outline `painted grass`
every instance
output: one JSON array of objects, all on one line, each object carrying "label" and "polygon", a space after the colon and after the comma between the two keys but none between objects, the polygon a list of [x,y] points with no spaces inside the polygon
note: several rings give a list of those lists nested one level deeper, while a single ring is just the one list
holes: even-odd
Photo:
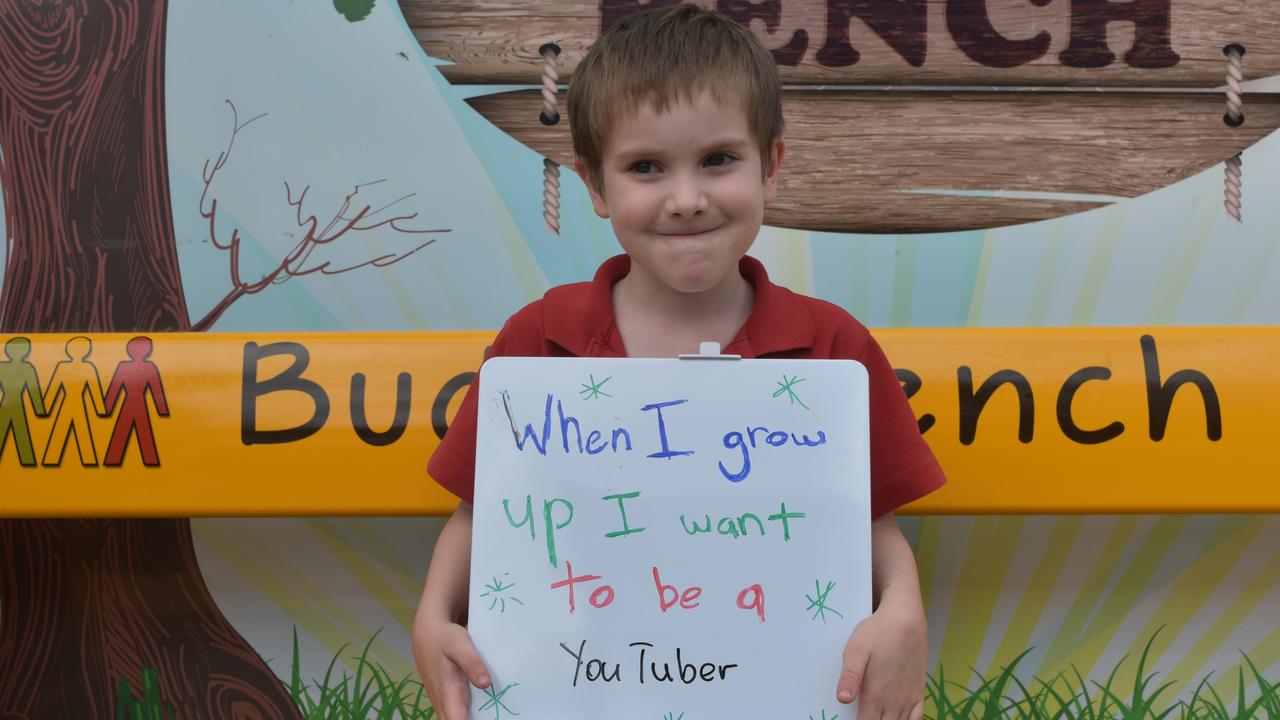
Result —
[{"label": "painted grass", "polygon": [[141,699],[134,699],[128,679],[122,677],[118,682],[116,701],[116,720],[174,720],[174,713],[172,704],[163,702],[160,696],[157,669],[144,667],[141,672]]},{"label": "painted grass", "polygon": [[333,672],[346,646],[341,647],[330,661],[323,677],[309,685],[301,681],[296,627],[293,636],[291,674],[288,690],[306,720],[434,720],[436,715],[430,704],[424,688],[416,678],[408,675],[396,681],[381,665],[368,659],[368,653],[378,633],[371,637],[359,654],[350,656],[355,665],[355,672],[351,675],[345,667],[338,676]]},{"label": "painted grass", "polygon": [[[1074,668],[1047,681],[1037,678],[1027,685],[1016,676],[1017,665],[1031,650],[1024,652],[990,678],[975,677],[976,687],[947,680],[943,669],[927,678],[925,720],[1280,720],[1280,683],[1266,679],[1252,661],[1244,655],[1245,666],[1238,668],[1235,697],[1223,699],[1204,677],[1189,700],[1175,700],[1164,697],[1173,682],[1159,683],[1155,672],[1147,673],[1146,664],[1156,635],[1151,636],[1138,660],[1134,682],[1122,685],[1116,681],[1128,659],[1122,659],[1104,680],[1085,679]],[[285,686],[306,720],[435,720],[422,684],[413,675],[397,679],[368,656],[377,632],[359,652],[347,658],[354,666],[354,674],[345,667],[335,673],[346,647],[339,650],[330,661],[323,677],[308,684],[301,680],[297,636],[295,628],[290,680]],[[142,673],[142,699],[134,700],[128,680],[120,679],[116,710],[116,720],[174,720],[173,708],[160,699],[156,671],[145,667]]]},{"label": "painted grass", "polygon": [[[1146,662],[1156,635],[1152,635],[1139,658],[1135,678],[1132,686],[1120,686],[1115,679],[1128,658],[1122,659],[1104,681],[1086,680],[1072,667],[1072,675],[1060,674],[1048,681],[1036,678],[1029,688],[1015,676],[1016,666],[1031,650],[1025,651],[993,678],[980,678],[977,689],[947,681],[941,667],[937,677],[927,678],[925,717],[931,720],[1280,720],[1280,682],[1267,681],[1248,657],[1243,656],[1252,677],[1247,682],[1244,667],[1238,668],[1236,696],[1231,702],[1225,701],[1209,684],[1210,677],[1204,678],[1188,701],[1165,700],[1162,696],[1174,683],[1157,684],[1156,673],[1146,674]],[[1250,684],[1256,685],[1256,699],[1248,701]]]}]

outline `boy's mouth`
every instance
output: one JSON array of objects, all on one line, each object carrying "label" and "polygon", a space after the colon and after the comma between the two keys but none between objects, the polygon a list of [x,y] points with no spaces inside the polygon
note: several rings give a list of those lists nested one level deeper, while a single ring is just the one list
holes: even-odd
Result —
[{"label": "boy's mouth", "polygon": [[710,232],[719,228],[717,227],[707,227],[709,228],[681,230],[673,232],[663,231],[659,231],[659,235],[666,237],[677,238],[696,237]]}]

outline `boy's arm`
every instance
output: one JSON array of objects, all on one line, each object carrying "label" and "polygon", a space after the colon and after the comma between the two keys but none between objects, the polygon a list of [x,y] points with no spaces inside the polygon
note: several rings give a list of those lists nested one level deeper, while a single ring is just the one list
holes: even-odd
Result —
[{"label": "boy's arm", "polygon": [[415,618],[412,641],[416,665],[436,713],[443,720],[466,720],[470,695],[468,682],[480,688],[489,687],[490,677],[472,642],[464,625],[467,613],[471,543],[472,505],[463,501],[447,522],[438,539],[429,565],[427,579]]},{"label": "boy's arm", "polygon": [[927,629],[914,557],[910,546],[901,532],[893,512],[888,512],[873,521],[871,531],[873,603],[874,614],[857,625],[847,644],[843,656],[843,665],[837,685],[837,699],[844,704],[859,699],[859,717],[916,720],[922,719],[927,648]]}]

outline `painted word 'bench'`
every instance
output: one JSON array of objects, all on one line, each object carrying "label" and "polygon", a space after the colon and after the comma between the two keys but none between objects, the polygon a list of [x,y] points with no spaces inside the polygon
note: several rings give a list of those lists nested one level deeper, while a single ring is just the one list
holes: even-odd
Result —
[{"label": "painted word 'bench'", "polygon": [[[418,333],[291,333],[0,335],[0,517],[396,515],[447,514],[457,502],[426,475],[426,463],[466,390],[493,332],[422,332]],[[1275,512],[1280,510],[1280,483],[1271,452],[1280,414],[1280,327],[1264,327],[879,330],[877,336],[891,358],[925,435],[950,477],[946,487],[904,510],[909,513],[974,513]]]}]

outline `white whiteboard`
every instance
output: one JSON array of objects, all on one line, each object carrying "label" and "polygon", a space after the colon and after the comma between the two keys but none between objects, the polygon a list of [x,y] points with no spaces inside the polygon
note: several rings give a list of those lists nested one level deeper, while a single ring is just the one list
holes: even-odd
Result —
[{"label": "white whiteboard", "polygon": [[870,613],[870,516],[866,370],[854,361],[792,360],[495,358],[482,366],[480,383],[469,630],[494,680],[490,690],[472,689],[471,718],[614,718],[708,720],[733,717],[854,718],[853,708],[834,701],[842,651],[854,625]]}]

